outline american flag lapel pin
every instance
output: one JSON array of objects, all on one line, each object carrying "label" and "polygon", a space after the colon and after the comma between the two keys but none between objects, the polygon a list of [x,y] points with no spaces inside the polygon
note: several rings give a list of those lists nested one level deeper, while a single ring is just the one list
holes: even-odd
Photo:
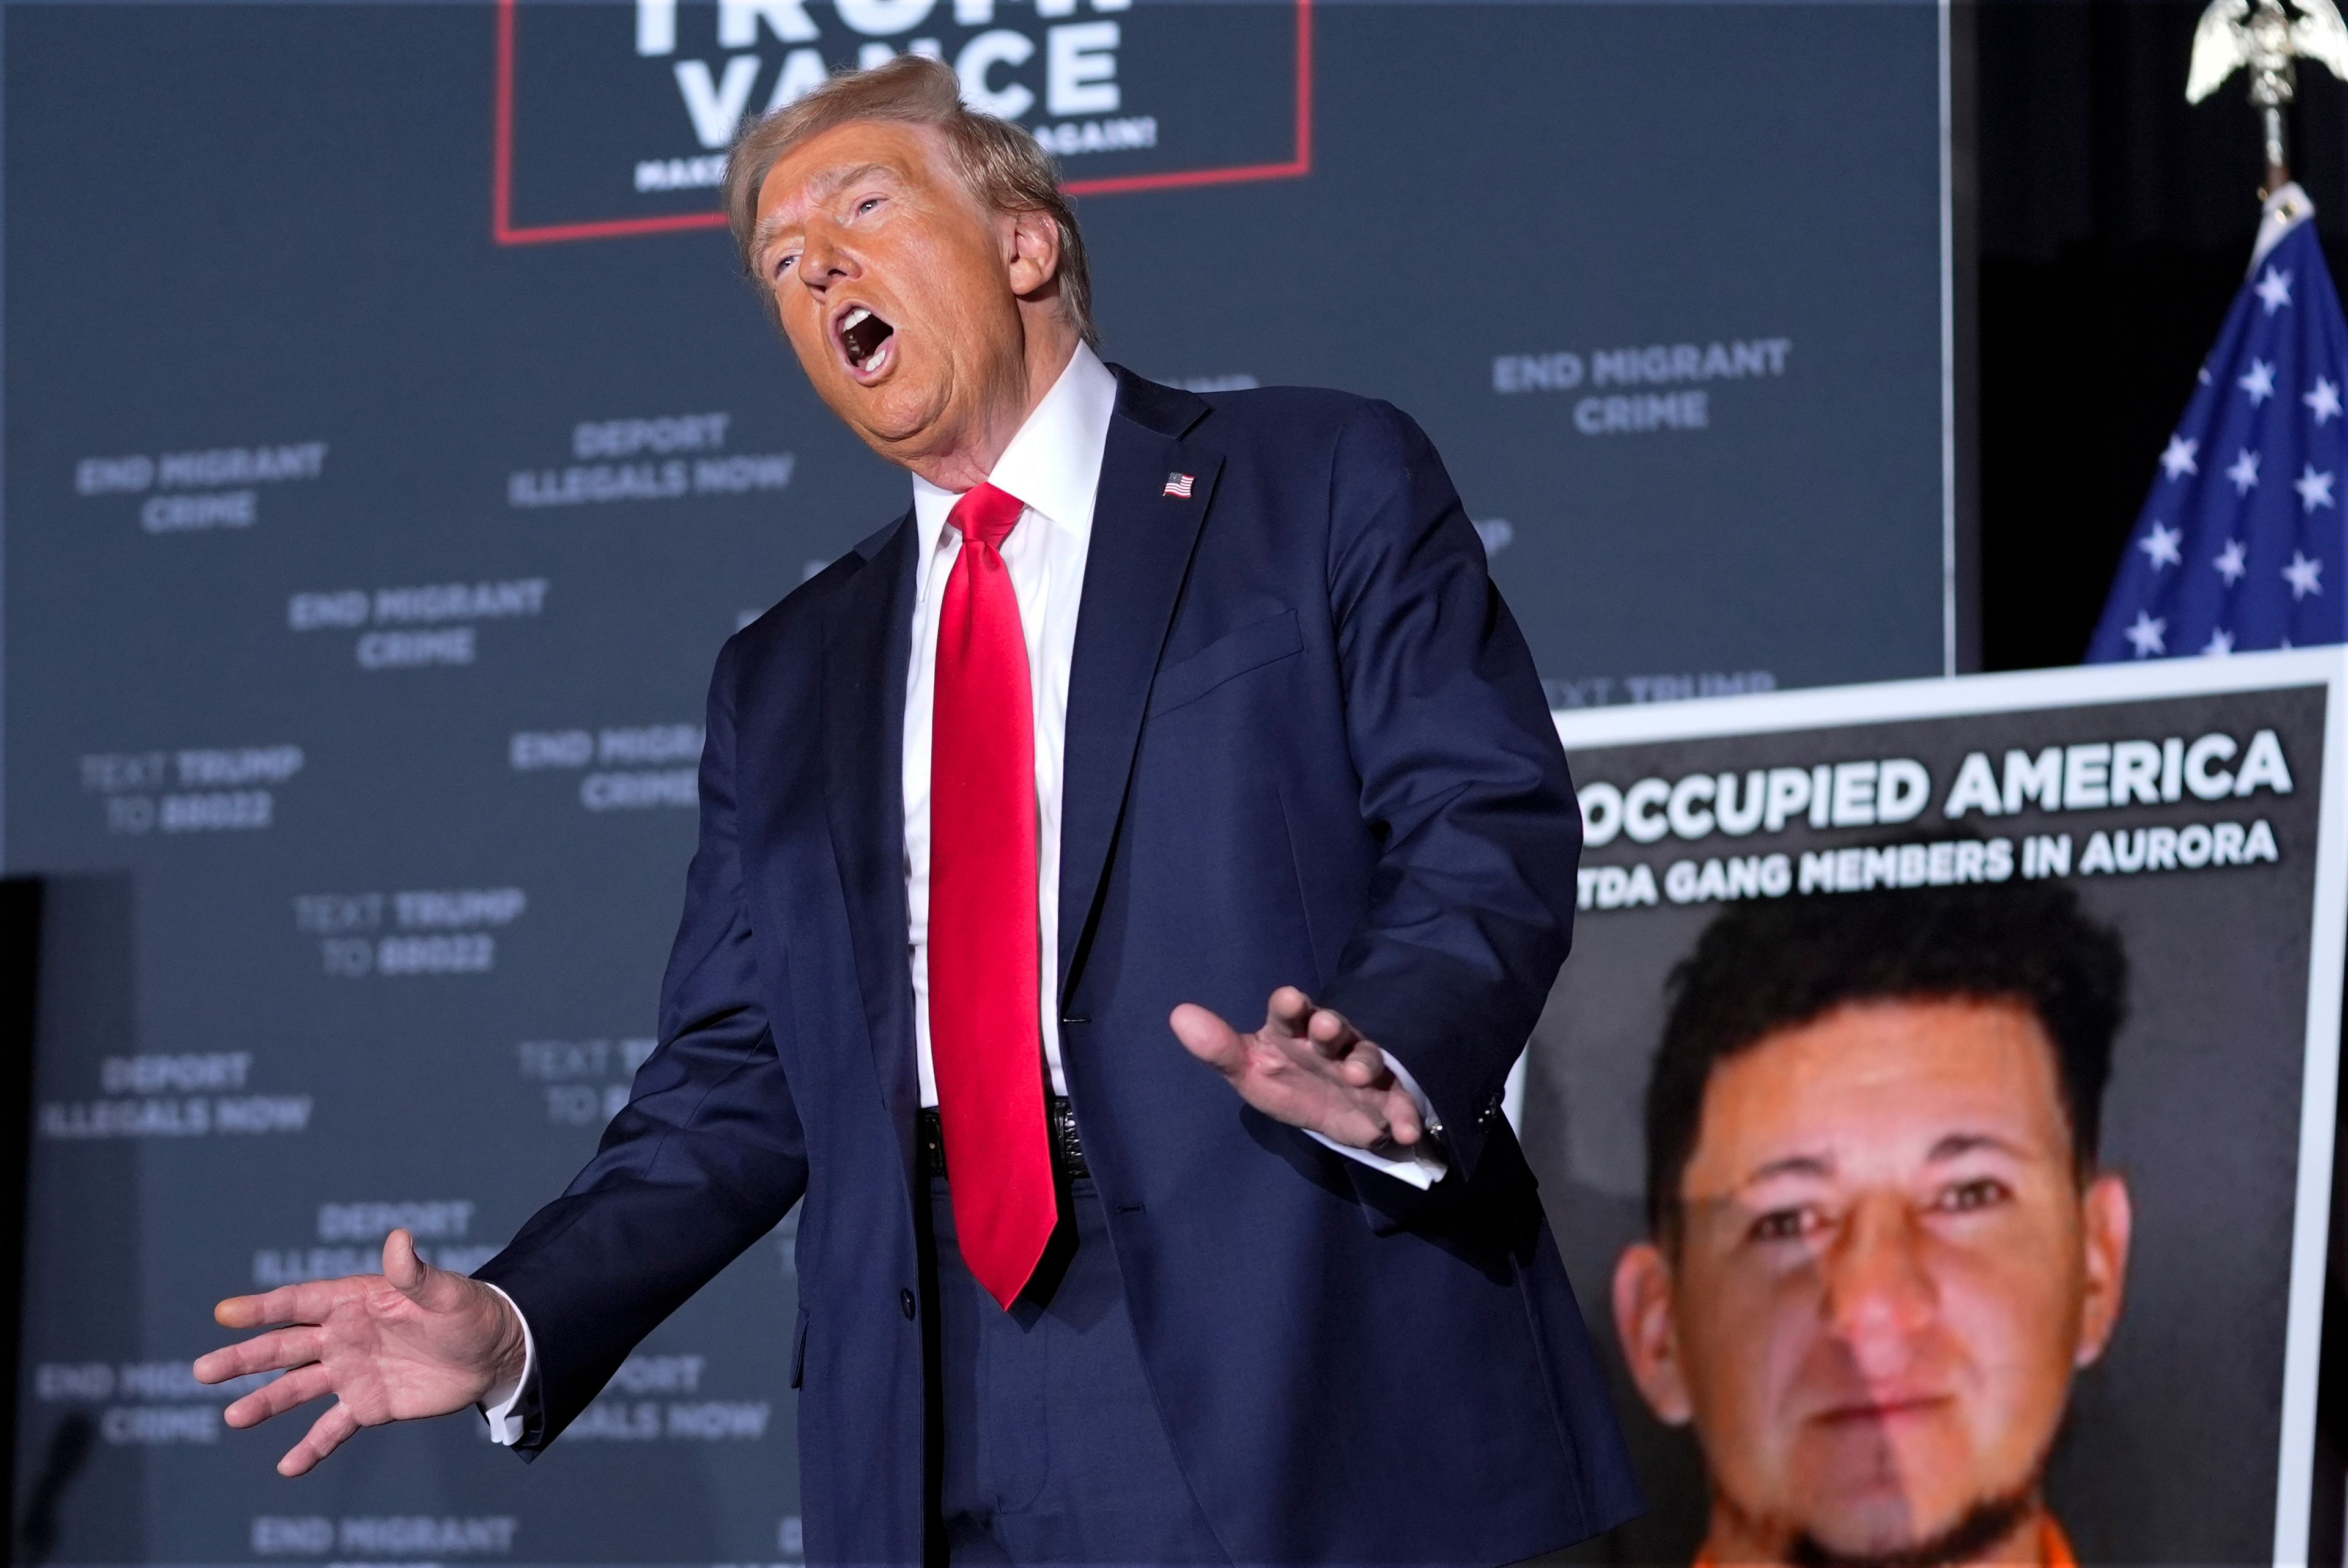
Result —
[{"label": "american flag lapel pin", "polygon": [[1169,472],[1162,492],[1163,496],[1187,499],[1191,497],[1195,476],[1187,473]]}]

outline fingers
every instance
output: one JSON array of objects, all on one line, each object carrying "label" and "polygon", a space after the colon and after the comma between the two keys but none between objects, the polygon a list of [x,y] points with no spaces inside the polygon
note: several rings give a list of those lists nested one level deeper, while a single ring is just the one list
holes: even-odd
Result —
[{"label": "fingers", "polygon": [[1305,1033],[1323,1055],[1334,1061],[1344,1058],[1363,1039],[1344,1016],[1331,1009],[1320,1009],[1313,1012]]},{"label": "fingers", "polygon": [[207,1354],[194,1361],[193,1371],[200,1383],[215,1384],[251,1373],[301,1366],[319,1358],[319,1335],[314,1327],[302,1326],[271,1332]]},{"label": "fingers", "polygon": [[[1278,988],[1272,995],[1268,1006],[1265,1033],[1307,1040],[1324,1059],[1341,1062],[1367,1044],[1345,1017],[1332,1009],[1316,1008],[1307,994],[1293,986]],[[1343,1075],[1357,1087],[1375,1083],[1384,1071],[1382,1056],[1371,1046],[1361,1070]]]},{"label": "fingers", "polygon": [[1341,1012],[1315,1007],[1309,996],[1296,987],[1281,987],[1271,994],[1263,1030],[1242,1036],[1215,1012],[1192,1003],[1176,1008],[1169,1020],[1173,1031],[1190,1053],[1221,1071],[1249,1102],[1265,1113],[1360,1148],[1415,1145],[1425,1136],[1424,1120],[1413,1096],[1398,1083],[1385,1051],[1364,1037]]},{"label": "fingers", "polygon": [[359,1423],[340,1400],[319,1417],[304,1439],[283,1457],[276,1467],[280,1474],[291,1478],[306,1473],[357,1430]]},{"label": "fingers", "polygon": [[1356,1088],[1381,1088],[1392,1083],[1393,1080],[1383,1051],[1373,1043],[1356,1039],[1346,1050],[1333,1058],[1333,1066],[1341,1081]]},{"label": "fingers", "polygon": [[1269,1000],[1265,1028],[1267,1032],[1278,1032],[1292,1038],[1303,1038],[1307,1034],[1309,1022],[1313,1013],[1312,999],[1298,988],[1284,985],[1272,992]]},{"label": "fingers", "polygon": [[460,1310],[467,1303],[469,1293],[477,1287],[464,1276],[422,1262],[410,1232],[396,1228],[386,1236],[384,1255],[385,1278],[418,1307],[436,1313]]},{"label": "fingers", "polygon": [[356,1276],[285,1286],[259,1295],[230,1297],[215,1307],[215,1321],[222,1327],[232,1328],[258,1327],[272,1324],[314,1323],[324,1318],[335,1305],[362,1294],[372,1283],[371,1276]]},{"label": "fingers", "polygon": [[412,1235],[403,1228],[395,1228],[386,1237],[382,1257],[382,1269],[386,1281],[412,1299],[420,1298],[428,1270],[417,1255]]},{"label": "fingers", "polygon": [[1247,1040],[1217,1014],[1197,1004],[1186,1003],[1177,1007],[1169,1017],[1169,1027],[1191,1055],[1230,1075],[1234,1075],[1245,1065]]},{"label": "fingers", "polygon": [[1424,1135],[1424,1124],[1420,1111],[1413,1096],[1396,1085],[1390,1093],[1386,1119],[1389,1137],[1393,1143],[1406,1147],[1416,1144]]},{"label": "fingers", "polygon": [[1383,1088],[1393,1081],[1383,1050],[1362,1036],[1347,1019],[1331,1009],[1313,1009],[1303,1032],[1306,1039],[1323,1058],[1332,1063],[1339,1081],[1354,1088]]},{"label": "fingers", "polygon": [[1373,1152],[1392,1148],[1411,1149],[1425,1138],[1424,1120],[1410,1095],[1396,1086],[1378,1101],[1347,1105],[1313,1128],[1337,1142]]},{"label": "fingers", "polygon": [[334,1391],[331,1375],[324,1366],[313,1364],[296,1369],[230,1404],[222,1413],[227,1425],[237,1430],[249,1428],[305,1402]]}]

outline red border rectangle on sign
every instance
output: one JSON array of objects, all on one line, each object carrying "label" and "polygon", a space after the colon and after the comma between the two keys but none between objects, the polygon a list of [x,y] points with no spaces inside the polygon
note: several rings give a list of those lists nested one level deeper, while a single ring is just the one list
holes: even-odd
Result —
[{"label": "red border rectangle on sign", "polygon": [[[714,211],[520,227],[512,222],[515,30],[519,0],[498,0],[492,185],[492,236],[497,244],[509,245],[587,240],[721,227],[726,222],[723,212]],[[1297,59],[1294,156],[1285,162],[1182,170],[1069,181],[1063,187],[1071,196],[1099,195],[1300,177],[1312,172],[1312,0],[1295,0]]]}]

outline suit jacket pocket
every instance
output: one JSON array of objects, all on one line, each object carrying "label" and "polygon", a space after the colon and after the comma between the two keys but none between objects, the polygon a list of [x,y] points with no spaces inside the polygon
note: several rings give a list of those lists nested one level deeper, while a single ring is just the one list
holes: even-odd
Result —
[{"label": "suit jacket pocket", "polygon": [[1232,678],[1302,651],[1303,645],[1295,610],[1289,610],[1239,628],[1175,664],[1159,670],[1153,682],[1148,714],[1155,715],[1200,699]]}]

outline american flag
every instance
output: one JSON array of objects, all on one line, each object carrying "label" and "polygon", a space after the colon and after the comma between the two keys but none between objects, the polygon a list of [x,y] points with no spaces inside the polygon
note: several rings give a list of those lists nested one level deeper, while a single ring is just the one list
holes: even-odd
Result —
[{"label": "american flag", "polygon": [[2348,462],[2343,387],[2348,387],[2348,328],[2319,244],[2310,200],[2294,182],[2269,197],[2249,277],[2237,295],[2182,420],[2169,439],[2086,657],[2093,662],[2244,651],[2348,641],[2348,527],[2343,527]]},{"label": "american flag", "polygon": [[1162,494],[1168,497],[1190,498],[1195,477],[1187,473],[1169,472],[1165,483]]}]

